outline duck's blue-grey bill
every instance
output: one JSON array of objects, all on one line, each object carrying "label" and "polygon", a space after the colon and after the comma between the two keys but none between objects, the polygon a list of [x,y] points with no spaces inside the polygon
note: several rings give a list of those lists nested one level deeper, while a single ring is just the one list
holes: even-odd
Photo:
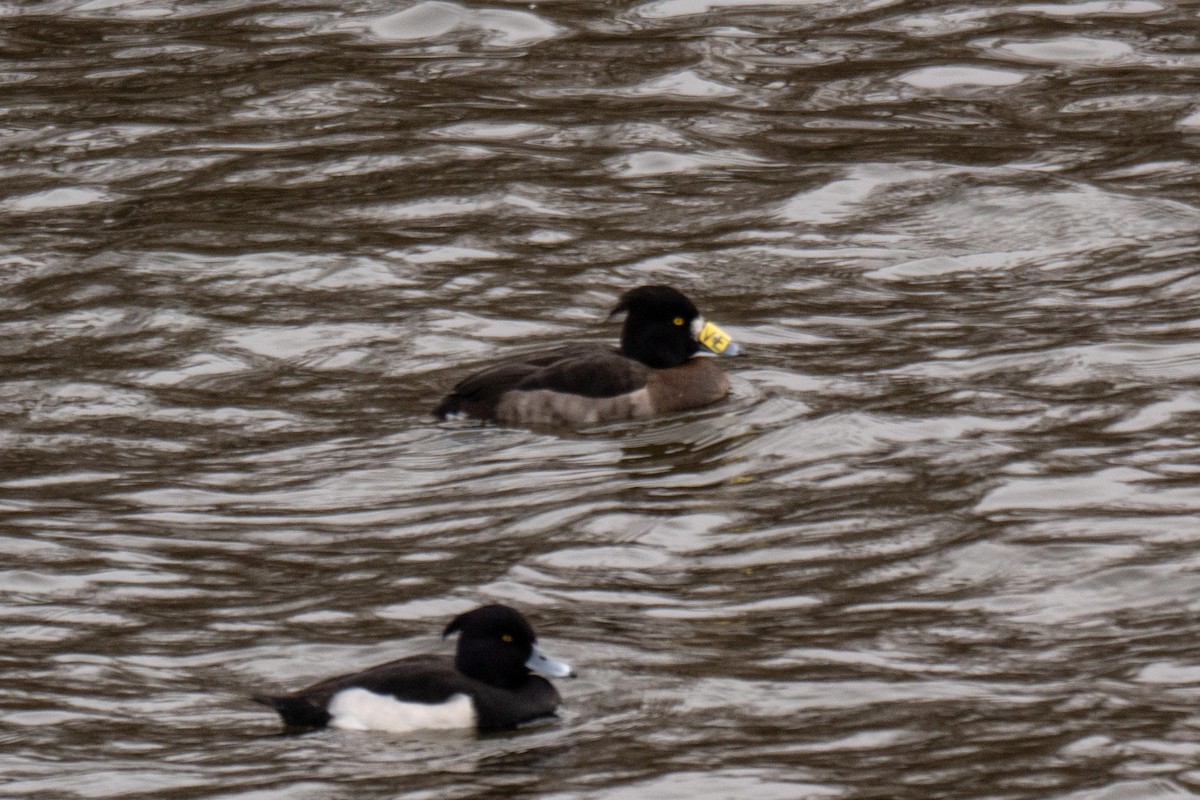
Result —
[{"label": "duck's blue-grey bill", "polygon": [[575,673],[569,664],[546,656],[540,649],[535,646],[525,665],[529,669],[551,677],[574,677]]},{"label": "duck's blue-grey bill", "polygon": [[742,354],[742,347],[731,339],[731,337],[715,324],[706,321],[697,338],[701,345],[714,354],[725,356],[737,356]]}]

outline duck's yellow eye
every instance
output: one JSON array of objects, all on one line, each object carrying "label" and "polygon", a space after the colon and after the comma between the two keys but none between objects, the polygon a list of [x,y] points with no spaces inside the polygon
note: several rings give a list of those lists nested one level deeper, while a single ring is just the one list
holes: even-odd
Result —
[{"label": "duck's yellow eye", "polygon": [[508,634],[504,634],[501,636],[501,640],[506,643],[510,643],[513,642],[513,637]]},{"label": "duck's yellow eye", "polygon": [[680,317],[675,317],[672,323],[676,326],[684,326],[685,322],[684,318]]}]

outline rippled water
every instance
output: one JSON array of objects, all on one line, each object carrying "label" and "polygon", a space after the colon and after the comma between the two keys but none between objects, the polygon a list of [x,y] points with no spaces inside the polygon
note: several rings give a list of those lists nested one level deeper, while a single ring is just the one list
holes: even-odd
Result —
[{"label": "rippled water", "polygon": [[[1179,798],[1200,795],[1200,554],[1200,14],[1194,4],[1153,0],[959,5],[878,0],[754,3],[731,0],[521,4],[59,1],[0,5],[0,222],[0,588],[0,770],[10,797],[768,798]],[[430,420],[431,405],[464,371],[496,354],[564,340],[615,339],[605,315],[620,291],[648,281],[677,284],[749,349],[730,366],[734,397],[697,413],[562,435]],[[246,695],[449,645],[435,636],[450,616],[483,601],[511,602],[531,616],[548,650],[575,663],[561,723],[513,734],[396,736],[333,731],[291,738]]]}]

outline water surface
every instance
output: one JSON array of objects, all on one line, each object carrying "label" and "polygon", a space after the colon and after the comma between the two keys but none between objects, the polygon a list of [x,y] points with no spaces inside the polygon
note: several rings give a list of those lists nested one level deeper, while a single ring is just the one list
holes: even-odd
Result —
[{"label": "water surface", "polygon": [[[0,6],[0,221],[0,566],[1,771],[7,797],[307,797],[740,798],[1180,798],[1200,794],[1200,669],[1194,657],[1200,607],[1200,339],[1200,27],[1194,6],[1162,0],[947,5],[911,2],[384,3],[63,1]],[[565,434],[432,421],[428,410],[464,371],[494,356],[569,340],[615,340],[607,313],[622,290],[647,282],[676,284],[745,346],[727,403],[674,417]],[[246,696],[413,653],[450,650],[436,635],[453,614],[492,600],[524,609],[548,650],[577,666],[560,723],[503,735],[326,733],[292,738]]]}]

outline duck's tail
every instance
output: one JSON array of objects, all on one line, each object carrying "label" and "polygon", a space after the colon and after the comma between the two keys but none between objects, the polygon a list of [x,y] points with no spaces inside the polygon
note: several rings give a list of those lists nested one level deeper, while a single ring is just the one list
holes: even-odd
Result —
[{"label": "duck's tail", "polygon": [[433,411],[433,416],[438,419],[443,420],[450,416],[461,413],[462,409],[461,406],[463,398],[456,393],[451,393],[441,400],[441,401]]},{"label": "duck's tail", "polygon": [[315,705],[303,697],[289,696],[273,696],[262,694],[255,694],[250,698],[254,701],[272,708],[279,714],[284,724],[290,728],[321,728],[326,726],[332,718],[326,710]]}]

